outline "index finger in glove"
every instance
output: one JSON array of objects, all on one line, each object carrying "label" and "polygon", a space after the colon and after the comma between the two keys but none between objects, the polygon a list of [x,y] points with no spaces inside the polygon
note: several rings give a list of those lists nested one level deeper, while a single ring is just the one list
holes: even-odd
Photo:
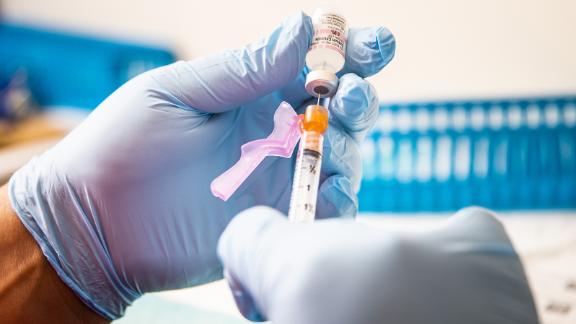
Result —
[{"label": "index finger in glove", "polygon": [[358,191],[361,178],[361,152],[359,144],[376,122],[378,111],[378,99],[375,92],[370,84],[355,74],[347,74],[342,77],[337,93],[330,102],[330,125],[325,135],[323,156],[325,157],[322,168],[323,172],[329,176],[336,175],[341,175],[349,179],[353,193]]},{"label": "index finger in glove", "polygon": [[159,69],[151,71],[151,76],[157,81],[160,91],[164,90],[165,98],[180,108],[196,109],[206,112],[223,112],[237,107],[242,104],[256,99],[284,86],[296,77],[303,68],[306,54],[311,40],[313,29],[310,17],[301,12],[289,17],[267,37],[251,44],[240,50],[231,50],[215,55],[188,61],[181,61]]}]

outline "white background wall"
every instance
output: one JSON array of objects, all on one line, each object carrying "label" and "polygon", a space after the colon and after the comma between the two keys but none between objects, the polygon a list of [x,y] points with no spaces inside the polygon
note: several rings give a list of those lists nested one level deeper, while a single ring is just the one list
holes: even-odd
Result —
[{"label": "white background wall", "polygon": [[[418,99],[555,94],[576,93],[576,0],[439,0],[435,1],[415,0],[341,0],[329,2],[331,6],[340,9],[354,26],[385,25],[395,33],[397,40],[397,55],[391,65],[379,75],[371,79],[384,101],[412,100]],[[160,0],[1,0],[3,15],[12,21],[21,21],[101,35],[158,42],[173,46],[182,57],[193,58],[229,48],[234,48],[263,36],[287,15],[298,10],[310,11],[326,2],[296,0],[272,1],[212,1]]]}]

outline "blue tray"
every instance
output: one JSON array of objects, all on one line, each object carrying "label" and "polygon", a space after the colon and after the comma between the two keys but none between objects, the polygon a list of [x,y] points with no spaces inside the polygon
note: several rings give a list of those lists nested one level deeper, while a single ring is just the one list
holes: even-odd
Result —
[{"label": "blue tray", "polygon": [[17,71],[25,71],[28,78],[28,84],[36,101],[42,106],[63,106],[93,109],[113,91],[133,76],[149,69],[171,63],[175,58],[174,54],[168,49],[122,42],[55,31],[50,31],[34,27],[5,23],[0,23],[0,84],[6,83]]},{"label": "blue tray", "polygon": [[359,197],[360,210],[366,212],[452,211],[470,205],[477,205],[500,210],[525,209],[576,209],[576,96],[558,97],[414,103],[382,105],[377,125],[363,146],[364,162],[364,174]]}]

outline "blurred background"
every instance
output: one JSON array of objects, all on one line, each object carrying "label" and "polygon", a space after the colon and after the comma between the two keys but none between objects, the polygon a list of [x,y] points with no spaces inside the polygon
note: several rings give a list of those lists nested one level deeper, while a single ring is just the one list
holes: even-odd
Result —
[{"label": "blurred background", "polygon": [[[386,25],[398,39],[396,57],[382,73],[370,79],[382,102],[379,122],[364,145],[364,177],[359,198],[361,213],[359,221],[370,225],[413,229],[432,225],[459,208],[473,204],[497,209],[522,256],[533,288],[543,323],[576,323],[576,119],[576,2],[571,0],[525,1],[379,0],[331,1],[348,19],[351,26]],[[211,2],[131,0],[118,1],[0,0],[0,183],[6,182],[12,172],[60,139],[117,87],[140,72],[181,59],[191,59],[227,49],[237,48],[264,36],[288,15],[300,10],[310,13],[324,2],[311,1],[249,1]],[[243,323],[223,282],[194,288],[147,295],[135,303],[119,323]]]}]

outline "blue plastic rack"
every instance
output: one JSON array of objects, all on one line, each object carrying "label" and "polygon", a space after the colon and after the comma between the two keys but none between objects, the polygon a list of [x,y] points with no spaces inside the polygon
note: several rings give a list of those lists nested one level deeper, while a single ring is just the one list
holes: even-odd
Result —
[{"label": "blue plastic rack", "polygon": [[3,22],[0,26],[0,87],[7,82],[15,73],[25,71],[29,86],[36,101],[42,106],[63,106],[88,109],[93,109],[113,91],[133,76],[152,68],[168,64],[175,60],[175,55],[169,49],[77,34],[11,23]]},{"label": "blue plastic rack", "polygon": [[382,105],[377,125],[363,146],[364,161],[363,166],[364,174],[359,198],[360,210],[366,212],[452,211],[470,205],[478,205],[499,210],[526,209],[576,209],[576,96],[558,97],[415,103]]}]

